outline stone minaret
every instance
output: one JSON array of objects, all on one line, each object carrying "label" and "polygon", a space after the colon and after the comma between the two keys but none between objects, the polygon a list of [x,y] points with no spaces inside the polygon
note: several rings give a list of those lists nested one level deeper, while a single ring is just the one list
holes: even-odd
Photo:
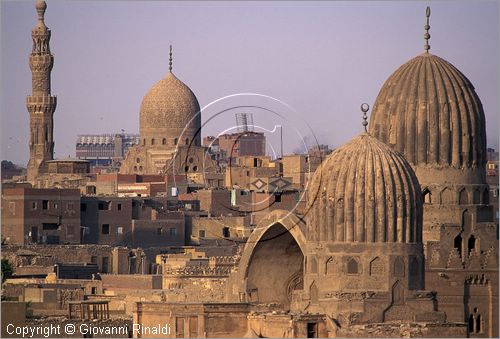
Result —
[{"label": "stone minaret", "polygon": [[51,32],[46,26],[44,22],[44,14],[47,6],[44,0],[38,0],[36,3],[36,8],[38,15],[38,21],[32,32],[33,45],[32,52],[29,59],[29,65],[32,72],[32,94],[27,97],[27,108],[30,115],[30,159],[28,165],[28,181],[35,182],[38,175],[46,171],[46,161],[53,159],[53,151],[54,147],[53,134],[53,115],[56,108],[57,98],[51,95],[51,90],[50,79],[54,58],[50,51],[49,45]]}]

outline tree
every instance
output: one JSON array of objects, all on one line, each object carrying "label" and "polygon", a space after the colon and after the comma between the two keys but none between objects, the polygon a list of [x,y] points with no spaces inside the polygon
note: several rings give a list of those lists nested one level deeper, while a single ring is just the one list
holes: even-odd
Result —
[{"label": "tree", "polygon": [[7,279],[11,277],[13,272],[13,270],[12,263],[7,259],[1,259],[1,273],[2,283]]}]

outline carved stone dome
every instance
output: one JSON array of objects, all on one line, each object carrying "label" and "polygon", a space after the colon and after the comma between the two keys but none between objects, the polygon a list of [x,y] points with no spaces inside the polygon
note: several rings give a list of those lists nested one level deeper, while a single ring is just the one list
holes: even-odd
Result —
[{"label": "carved stone dome", "polygon": [[[196,97],[189,87],[182,82],[170,71],[166,76],[152,87],[143,98],[140,111],[140,128],[141,142],[146,145],[161,145],[174,146],[178,143],[183,145],[190,144],[194,137],[194,145],[200,146],[201,142],[201,134],[199,130],[201,126],[200,106]],[[190,140],[186,144],[186,139]]]},{"label": "carved stone dome", "polygon": [[[456,181],[469,182],[466,177],[464,181],[463,174],[467,174],[473,182],[482,176],[486,161],[486,139],[484,111],[480,100],[471,82],[454,65],[439,57],[426,52],[400,66],[386,81],[380,91],[373,108],[370,121],[370,132],[373,136],[386,143],[405,156],[409,163],[413,165],[420,180],[433,180],[431,172],[419,173],[424,168],[454,169],[462,172]],[[450,180],[453,180],[453,174],[449,174]]]},{"label": "carved stone dome", "polygon": [[418,181],[411,167],[402,155],[369,134],[364,133],[338,149],[325,159],[312,177],[308,191],[307,237],[309,241],[322,241],[338,243],[422,243],[422,197]]}]

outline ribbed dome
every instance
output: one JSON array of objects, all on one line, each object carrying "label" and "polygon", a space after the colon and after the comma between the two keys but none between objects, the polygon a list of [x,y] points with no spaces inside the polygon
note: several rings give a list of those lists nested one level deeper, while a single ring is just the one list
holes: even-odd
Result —
[{"label": "ribbed dome", "polygon": [[[140,130],[141,138],[146,139],[148,144],[151,138],[157,138],[159,143],[164,138],[169,140],[168,144],[171,144],[170,140],[182,137],[183,141],[186,138],[193,138],[201,125],[200,107],[196,97],[189,87],[177,78],[173,73],[169,72],[166,76],[152,87],[144,97],[142,103],[140,111]],[[181,135],[185,126],[189,126],[182,136]],[[200,139],[200,134],[198,133],[197,139]]]},{"label": "ribbed dome", "polygon": [[419,183],[411,167],[403,157],[385,144],[365,132],[332,153],[315,172],[308,189],[308,204],[310,209],[307,214],[308,240],[313,241],[344,242],[391,242],[410,243],[421,242],[422,200]]},{"label": "ribbed dome", "polygon": [[437,167],[451,167],[456,169],[484,167],[486,162],[486,143],[485,120],[482,104],[471,83],[463,74],[450,63],[435,55],[424,53],[405,63],[390,76],[381,89],[373,108],[369,125],[371,134],[403,154],[411,165],[437,165]]}]

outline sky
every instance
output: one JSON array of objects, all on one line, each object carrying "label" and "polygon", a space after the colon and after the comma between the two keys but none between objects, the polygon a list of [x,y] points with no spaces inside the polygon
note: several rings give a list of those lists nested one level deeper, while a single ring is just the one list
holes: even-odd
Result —
[{"label": "sky", "polygon": [[[387,1],[256,2],[228,1],[215,2],[135,1],[48,1],[45,22],[52,32],[50,46],[55,58],[52,74],[52,94],[59,98],[54,117],[55,158],[74,156],[77,134],[116,133],[121,131],[138,134],[140,104],[147,91],[168,72],[169,44],[173,44],[173,73],[193,90],[202,106],[203,136],[229,131],[236,125],[234,113],[252,113],[256,131],[267,131],[269,152],[281,153],[277,131],[283,131],[284,153],[299,152],[316,142],[338,147],[362,131],[360,105],[365,102],[372,106],[383,83],[399,66],[424,51],[425,6],[431,4],[430,33],[431,52],[451,62],[471,80],[482,102],[486,117],[488,146],[498,149],[499,139],[500,48],[499,1],[453,1],[433,2]],[[32,47],[31,32],[37,17],[33,1],[4,1],[0,2],[1,66],[1,158],[23,165],[28,161],[29,119],[24,100],[31,90],[31,75],[27,60]]]}]

